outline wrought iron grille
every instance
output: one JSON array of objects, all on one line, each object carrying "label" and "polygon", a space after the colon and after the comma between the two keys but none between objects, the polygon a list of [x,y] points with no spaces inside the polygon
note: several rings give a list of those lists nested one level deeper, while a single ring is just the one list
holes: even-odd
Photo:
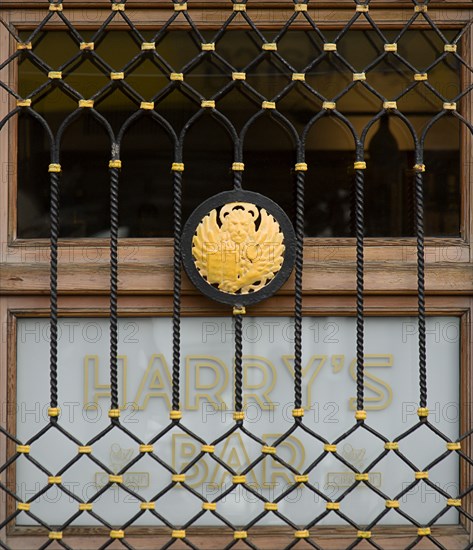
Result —
[{"label": "wrought iron grille", "polygon": [[[335,514],[347,524],[351,538],[340,544],[349,549],[364,543],[378,549],[379,523],[388,514],[399,514],[412,528],[412,540],[406,548],[414,548],[428,539],[435,547],[449,550],[436,538],[435,527],[453,507],[467,525],[473,520],[464,503],[469,499],[473,486],[464,487],[453,495],[429,481],[429,471],[454,453],[467,469],[473,465],[472,459],[462,449],[462,444],[471,434],[470,430],[453,442],[429,421],[427,385],[426,324],[424,273],[424,174],[424,142],[431,127],[443,117],[454,117],[471,132],[472,126],[460,112],[459,104],[472,90],[468,85],[454,97],[447,98],[429,82],[429,73],[446,58],[453,57],[469,75],[473,69],[458,51],[467,26],[459,30],[454,40],[449,40],[429,15],[429,2],[412,2],[412,14],[391,41],[370,14],[371,2],[352,2],[353,15],[332,41],[327,40],[307,2],[286,3],[295,10],[269,41],[251,18],[254,2],[229,2],[228,17],[208,42],[192,19],[192,3],[172,3],[173,13],[148,42],[127,12],[125,2],[111,2],[109,15],[88,42],[68,18],[67,3],[45,2],[45,16],[25,41],[8,27],[17,50],[1,61],[0,70],[26,57],[44,73],[48,81],[23,98],[6,81],[0,84],[17,104],[0,124],[0,130],[21,111],[36,119],[46,131],[50,145],[50,224],[51,230],[50,401],[48,425],[27,441],[21,441],[1,426],[2,436],[14,450],[0,469],[1,474],[21,459],[31,462],[48,479],[40,491],[25,502],[4,481],[0,481],[1,492],[15,503],[16,509],[0,525],[3,531],[14,523],[19,514],[27,514],[44,529],[43,549],[53,544],[72,549],[67,536],[79,515],[88,514],[105,529],[97,535],[97,549],[116,545],[135,548],[127,533],[141,515],[149,514],[150,525],[166,526],[169,538],[160,548],[168,548],[178,543],[197,549],[188,530],[206,514],[212,514],[222,522],[222,533],[229,535],[226,549],[241,544],[256,549],[251,532],[266,515],[272,514],[294,534],[286,549],[303,543],[322,550],[324,543],[316,537],[321,523]],[[271,445],[256,436],[245,421],[242,378],[243,334],[243,311],[234,310],[234,425],[215,439],[207,442],[187,427],[180,406],[180,358],[182,190],[185,179],[185,135],[202,116],[211,116],[226,129],[234,143],[233,181],[235,190],[244,187],[243,145],[246,131],[258,117],[271,116],[292,136],[297,150],[297,161],[294,167],[296,252],[295,277],[294,405],[292,426]],[[172,408],[168,425],[148,441],[143,441],[120,421],[118,368],[118,257],[120,146],[129,127],[140,117],[148,117],[166,131],[174,146],[173,179],[174,215],[174,279]],[[415,230],[417,241],[419,352],[419,397],[418,422],[390,441],[371,426],[364,407],[364,208],[365,140],[370,128],[385,115],[401,118],[415,143]],[[304,180],[308,168],[305,157],[305,139],[310,128],[323,117],[336,117],[351,132],[356,148],[354,191],[354,224],[356,245],[356,412],[352,427],[330,442],[305,424],[302,403],[302,357],[304,198]],[[86,441],[80,441],[62,426],[59,407],[58,372],[58,256],[61,166],[61,141],[65,130],[86,110],[107,131],[111,142],[110,179],[110,425]],[[235,19],[240,17],[259,39],[260,53],[245,67],[235,67],[219,54],[219,42]],[[384,45],[378,56],[367,67],[355,67],[337,51],[337,42],[360,21],[376,33]],[[296,22],[303,22],[324,46],[305,69],[299,73],[278,51],[278,43]],[[418,23],[435,32],[443,44],[443,52],[427,67],[416,67],[398,52],[397,42]],[[51,67],[35,53],[35,39],[54,20],[61,22],[77,45],[77,54],[59,67]],[[111,67],[93,47],[117,20],[126,27],[142,50],[122,68]],[[176,19],[188,27],[201,51],[183,67],[173,67],[160,52],[159,43]],[[206,456],[231,475],[231,486],[210,503],[204,495],[186,483],[186,474]],[[366,88],[379,100],[379,111],[370,121],[359,135],[350,120],[337,109],[337,102],[355,86]],[[63,485],[62,477],[77,461],[92,460],[108,477],[108,482],[85,502]],[[253,489],[247,478],[259,463],[270,459],[279,462],[293,477],[293,484],[271,501]],[[442,104],[419,135],[408,118],[398,109],[397,102],[414,87],[425,86]],[[121,431],[133,440],[140,453],[117,473],[94,455],[94,445],[112,431]],[[392,56],[411,72],[412,82],[395,97],[386,97],[370,85],[370,72],[380,60]],[[352,75],[352,82],[333,97],[325,97],[305,80],[305,73],[332,56]],[[48,431],[66,437],[78,448],[77,455],[55,472],[34,458],[29,452]],[[167,471],[170,478],[155,488],[155,496],[149,501],[122,481],[125,473],[146,455]],[[122,525],[113,525],[94,511],[94,503],[114,485],[140,502],[137,512]],[[31,503],[55,486],[76,502],[78,511],[60,525],[51,525],[32,512]],[[386,494],[370,481],[369,472],[392,453],[412,472],[412,482],[396,494]],[[186,74],[205,57],[227,68],[228,82],[211,97],[204,97],[186,82]],[[440,512],[423,525],[404,511],[400,499],[418,484],[425,484],[445,502]],[[321,104],[303,131],[299,133],[289,119],[278,110],[278,103],[295,87],[301,87]],[[176,525],[156,509],[154,505],[178,484],[201,503],[201,510],[185,523]],[[35,110],[35,101],[55,85],[78,103],[56,132],[51,131],[46,120]],[[343,502],[361,483],[385,501],[385,508],[371,522],[360,525],[343,512]],[[319,465],[329,455],[354,474],[354,482],[334,501],[313,483]],[[261,453],[242,471],[236,471],[215,452],[218,445],[237,431],[261,446]],[[177,471],[160,456],[159,442],[174,429],[189,435],[201,448],[182,471]],[[277,61],[289,81],[274,97],[265,97],[246,80],[246,73],[263,58]],[[143,97],[127,81],[127,72],[140,58],[149,57],[170,81],[152,97]],[[337,447],[351,435],[367,432],[379,440],[380,454],[361,472],[340,454]],[[301,487],[322,499],[327,509],[302,525],[283,514],[277,505]],[[445,451],[429,464],[414,464],[402,451],[403,440],[418,430],[427,430],[445,443]],[[278,447],[297,431],[304,432],[323,448],[301,472],[278,455]],[[110,82],[91,97],[84,97],[63,78],[84,58],[92,60]],[[219,502],[241,486],[260,503],[260,511],[248,522],[237,526],[219,511]],[[219,112],[219,101],[236,86],[243,90],[258,109],[238,133],[230,119]],[[160,113],[160,103],[176,88],[193,101],[199,110],[178,133]],[[118,87],[136,103],[136,111],[116,132],[97,106],[106,94]],[[0,539],[1,548],[11,547]]]}]

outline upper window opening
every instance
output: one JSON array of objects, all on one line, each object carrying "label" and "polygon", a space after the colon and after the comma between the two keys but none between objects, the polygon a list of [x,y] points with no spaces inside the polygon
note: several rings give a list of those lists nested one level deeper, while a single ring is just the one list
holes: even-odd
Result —
[{"label": "upper window opening", "polygon": [[[171,30],[156,43],[156,51],[130,62],[142,49],[135,36],[125,31],[108,31],[95,46],[94,55],[77,56],[78,46],[66,31],[42,31],[33,41],[34,58],[25,50],[19,60],[19,94],[33,99],[32,108],[43,117],[54,133],[78,105],[62,83],[74,89],[84,98],[95,98],[94,109],[109,122],[115,134],[139,108],[139,100],[155,102],[155,110],[179,134],[190,119],[201,110],[200,98],[215,98],[218,111],[240,132],[261,107],[262,100],[276,101],[278,117],[269,109],[248,127],[243,146],[245,188],[267,194],[293,216],[293,168],[297,157],[291,129],[302,135],[307,124],[323,109],[323,99],[336,102],[337,111],[347,118],[358,134],[382,110],[382,97],[397,101],[398,108],[418,133],[440,112],[444,101],[453,101],[467,85],[462,82],[460,61],[453,55],[445,55],[443,39],[433,30],[407,30],[398,41],[398,56],[390,52],[382,58],[385,44],[376,31],[350,30],[337,42],[337,54],[323,55],[323,39],[313,30],[290,30],[277,42],[277,55],[269,48],[261,58],[263,36],[252,31],[234,30],[225,33],[213,52],[201,56],[200,39],[188,31]],[[147,116],[141,116],[124,134],[121,153],[123,165],[120,187],[120,237],[172,237],[172,166],[174,147],[166,131]],[[86,108],[65,130],[61,146],[61,238],[102,237],[108,235],[110,137],[95,116]],[[374,237],[413,237],[415,144],[406,123],[390,112],[378,120],[367,134],[365,145],[367,165],[365,184],[366,235]],[[355,143],[348,126],[335,116],[323,116],[309,129],[305,142],[305,156],[309,169],[306,180],[306,215],[305,232],[307,237],[350,237],[353,233],[352,211]],[[425,141],[425,225],[427,237],[460,237],[461,169],[461,124],[453,116],[445,116],[432,126]],[[208,110],[187,131],[183,151],[185,166],[183,197],[183,217],[209,196],[231,188],[234,145],[221,120]],[[44,127],[26,111],[18,117],[18,199],[17,234],[19,238],[44,238],[49,236],[49,178],[50,146]],[[62,69],[62,81],[49,79],[39,59],[55,70]],[[184,81],[170,84],[169,73],[184,73]],[[458,31],[444,30],[445,40],[453,41]],[[366,75],[366,81],[354,82],[353,70]],[[246,80],[232,81],[233,71],[245,73]],[[336,40],[337,31],[325,31],[325,40]],[[416,81],[414,75],[428,72],[428,81]],[[125,79],[110,80],[110,67]],[[305,74],[305,81],[293,81],[293,73]],[[386,39],[395,39],[395,31],[385,31]],[[270,45],[274,38],[267,32],[265,38]]]}]

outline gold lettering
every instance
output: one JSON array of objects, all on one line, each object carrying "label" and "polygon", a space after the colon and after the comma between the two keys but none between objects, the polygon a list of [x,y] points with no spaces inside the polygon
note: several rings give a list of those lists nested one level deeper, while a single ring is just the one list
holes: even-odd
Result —
[{"label": "gold lettering", "polygon": [[[243,386],[245,390],[259,390],[258,392],[252,391],[246,391],[244,394],[244,406],[247,406],[249,398],[255,400],[262,410],[272,410],[273,403],[270,397],[270,393],[274,388],[277,378],[276,370],[272,362],[265,358],[258,356],[249,355],[243,357]],[[250,373],[252,370],[262,372],[262,377],[261,382],[250,382],[251,377]]]},{"label": "gold lettering", "polygon": [[[185,406],[186,410],[198,410],[200,401],[205,401],[209,403],[217,410],[226,410],[227,406],[222,395],[228,384],[229,378],[229,373],[226,365],[219,359],[213,356],[197,355],[190,355],[186,357],[185,372],[186,381],[185,400]],[[213,375],[213,379],[209,382],[204,383],[202,379],[204,371]],[[195,388],[196,391],[191,392],[191,388]]]},{"label": "gold lettering", "polygon": [[[200,445],[198,446],[196,441],[187,434],[172,434],[172,465],[175,470],[179,472],[183,470],[200,452]],[[186,474],[186,484],[194,488],[200,487],[206,480],[208,476],[209,470],[207,459],[204,457],[195,464]]]},{"label": "gold lettering", "polygon": [[[392,354],[366,354],[364,363],[365,369],[364,373],[365,381],[365,387],[375,394],[375,396],[369,396],[364,399],[366,410],[385,410],[391,404],[393,397],[393,392],[390,385],[371,373],[368,369],[375,367],[392,367],[394,363],[394,358]],[[350,373],[353,379],[356,380],[356,358],[351,362],[350,369]],[[350,397],[350,410],[356,410],[356,397]],[[369,383],[368,380],[372,380],[376,385]]]},{"label": "gold lettering", "polygon": [[[306,367],[302,369],[302,373],[303,385],[306,389],[306,398],[303,407],[306,408],[311,408],[313,404],[312,390],[316,379],[327,360],[328,356],[326,355],[319,355],[315,354],[310,357]],[[294,355],[283,355],[282,360],[292,376],[294,376]],[[309,381],[305,382],[306,378],[310,375]]]},{"label": "gold lettering", "polygon": [[[134,402],[135,410],[145,410],[148,405],[150,398],[160,398],[164,400],[169,410],[171,407],[170,396],[172,391],[171,376],[168,366],[163,354],[153,354],[150,359],[146,370],[141,380]],[[145,388],[152,391],[147,391],[141,404],[140,403]]]},{"label": "gold lettering", "polygon": [[[300,471],[305,463],[305,450],[304,446],[299,439],[292,435],[290,435],[281,443],[277,447],[277,455],[284,459],[284,461]],[[268,483],[276,487],[278,486],[278,478],[282,480],[283,485],[291,484],[294,480],[293,475],[289,476],[288,469],[268,455],[263,461],[262,470],[262,475],[263,485]],[[271,446],[282,434],[263,434],[262,438]]]},{"label": "gold lettering", "polygon": [[[86,355],[84,358],[84,406],[91,406],[92,403],[94,408],[98,408],[98,401],[101,397],[110,399],[111,395],[110,388],[110,383],[99,383],[99,355]],[[121,408],[124,409],[127,403],[126,398],[127,374],[128,357],[125,355],[118,355],[118,369],[122,374],[122,381],[119,385],[121,393]],[[91,368],[93,371],[93,375],[90,374]]]},{"label": "gold lettering", "polygon": [[[235,471],[237,472],[241,471],[250,464],[250,459],[240,433],[236,432],[226,438],[222,451],[218,456]],[[231,474],[217,463],[211,476],[210,483],[217,483],[218,486],[223,486],[227,477],[231,479]],[[247,476],[248,481],[252,480],[254,483],[258,484],[254,470],[251,470]]]}]

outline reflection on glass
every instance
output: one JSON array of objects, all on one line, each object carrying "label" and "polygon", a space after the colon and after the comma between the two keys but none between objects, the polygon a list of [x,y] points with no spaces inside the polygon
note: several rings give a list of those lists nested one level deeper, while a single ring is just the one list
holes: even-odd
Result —
[{"label": "reflection on glass", "polygon": [[[144,115],[126,131],[122,146],[123,167],[120,182],[120,235],[124,237],[172,237],[172,178],[173,146],[165,130]],[[66,130],[61,146],[61,238],[98,237],[107,235],[109,223],[109,176],[110,140],[103,127],[86,109]],[[366,140],[366,235],[380,237],[413,236],[413,185],[414,143],[408,128],[398,117],[384,116],[371,127]],[[323,117],[309,130],[305,144],[307,164],[305,233],[309,237],[347,237],[353,235],[352,221],[354,141],[351,132],[335,116]],[[217,99],[217,109],[231,121],[239,133],[259,108],[258,94],[270,100],[291,82],[292,72],[271,54],[246,69],[261,51],[260,38],[250,31],[229,29],[217,46],[224,63],[215,57],[206,57],[186,71],[185,82],[205,98],[212,97],[231,81],[231,67],[248,73],[246,84],[239,84]],[[345,91],[337,100],[337,108],[359,133],[380,110],[380,99],[360,84],[350,88],[353,73],[333,55],[315,64],[323,44],[311,31],[291,30],[278,42],[278,52],[297,71],[306,72],[306,83],[330,99]],[[426,234],[430,236],[460,236],[460,126],[453,117],[445,117],[432,127],[425,142],[425,173]],[[293,217],[295,148],[290,130],[276,116],[265,113],[247,130],[244,147],[243,187],[269,195]],[[185,170],[183,188],[184,218],[207,197],[232,187],[233,143],[226,129],[206,111],[189,130],[184,145]],[[49,198],[49,144],[41,124],[25,113],[19,116],[18,203],[18,234],[20,238],[48,237]],[[422,84],[410,89],[413,72],[393,56],[387,56],[367,73],[369,84],[389,99],[397,99],[399,108],[419,134],[440,109],[443,102]],[[156,110],[179,133],[188,120],[201,110],[198,102],[178,88],[165,95],[161,92],[170,82],[163,64],[149,55],[126,69],[126,82],[145,100],[155,99]],[[323,104],[300,82],[276,103],[279,112],[298,134],[321,109]],[[421,72],[443,53],[443,43],[433,31],[407,31],[399,41],[399,53]],[[350,30],[339,42],[338,51],[360,73],[384,49],[380,37],[372,31]],[[140,47],[126,31],[107,32],[95,52],[118,72],[140,51]],[[158,52],[177,73],[200,52],[190,33],[173,29],[158,44]],[[77,52],[77,45],[65,31],[38,34],[33,46],[35,53],[52,67],[58,67]],[[76,108],[76,102],[55,85],[48,87],[32,104],[55,132],[66,117]],[[108,83],[99,64],[91,58],[64,69],[64,80],[88,99]],[[137,109],[136,102],[117,85],[95,103],[96,110],[109,121],[115,132]],[[460,91],[459,66],[450,55],[429,71],[429,82],[449,100]],[[24,97],[47,81],[43,72],[24,56],[19,63],[19,94]],[[444,31],[448,40],[454,36],[454,31]]]}]

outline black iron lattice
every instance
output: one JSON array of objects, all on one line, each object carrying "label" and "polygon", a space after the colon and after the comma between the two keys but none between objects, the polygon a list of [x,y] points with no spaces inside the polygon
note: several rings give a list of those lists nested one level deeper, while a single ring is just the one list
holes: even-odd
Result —
[{"label": "black iron lattice", "polygon": [[[16,52],[0,63],[0,70],[26,56],[48,77],[48,81],[22,99],[6,82],[0,82],[1,87],[16,100],[16,106],[0,124],[0,130],[16,115],[23,111],[36,119],[46,131],[51,145],[50,173],[51,191],[51,331],[49,424],[27,441],[20,441],[1,426],[2,435],[16,446],[16,451],[0,469],[2,474],[22,455],[48,477],[48,483],[25,503],[1,480],[0,489],[17,503],[17,509],[0,524],[0,529],[6,529],[20,513],[29,514],[47,533],[42,549],[56,541],[62,548],[71,548],[67,540],[68,530],[80,514],[88,514],[110,531],[109,537],[99,547],[106,548],[117,541],[127,548],[134,548],[127,540],[127,530],[146,511],[159,523],[169,528],[169,540],[162,548],[171,547],[178,539],[191,548],[198,548],[185,533],[203,514],[214,514],[227,528],[232,537],[226,548],[242,543],[253,549],[258,548],[251,540],[252,528],[267,514],[275,514],[282,523],[294,531],[294,539],[286,548],[296,547],[303,539],[312,548],[323,548],[312,537],[321,521],[331,514],[336,514],[353,529],[353,539],[345,545],[352,549],[363,541],[380,550],[376,529],[381,519],[390,512],[399,514],[413,526],[412,542],[406,548],[413,548],[426,538],[437,548],[446,548],[430,531],[453,506],[467,522],[473,521],[461,499],[469,499],[473,486],[464,487],[459,494],[451,494],[429,481],[428,471],[454,452],[468,465],[473,466],[473,460],[463,452],[461,443],[471,432],[452,442],[428,420],[424,269],[423,188],[423,147],[428,130],[442,117],[454,116],[472,132],[473,127],[459,112],[457,105],[472,90],[470,85],[454,98],[447,99],[428,81],[428,73],[448,56],[454,56],[469,73],[473,70],[457,51],[467,26],[460,30],[453,41],[448,41],[429,15],[428,4],[412,1],[412,14],[393,42],[387,39],[370,14],[370,2],[353,4],[353,16],[330,43],[310,14],[308,3],[288,3],[295,11],[269,42],[251,19],[251,3],[233,1],[229,15],[210,43],[205,40],[192,18],[191,5],[173,2],[174,14],[159,28],[151,41],[146,41],[127,13],[125,3],[112,2],[110,14],[88,43],[67,18],[67,5],[50,1],[47,14],[24,42],[9,28],[17,46]],[[287,129],[297,145],[297,162],[295,166],[295,227],[297,240],[295,278],[295,357],[293,426],[271,445],[257,437],[245,424],[242,383],[242,313],[235,312],[234,425],[214,441],[205,441],[187,427],[179,409],[181,274],[182,191],[184,166],[183,140],[188,130],[205,113],[213,117],[226,128],[234,142],[234,189],[242,189],[244,172],[243,141],[246,130],[260,116],[271,116]],[[169,425],[149,441],[142,441],[120,421],[117,366],[118,342],[118,213],[121,141],[128,128],[139,118],[149,116],[168,133],[174,144],[174,279],[172,408]],[[415,219],[417,242],[419,331],[419,421],[391,442],[370,426],[364,410],[364,230],[363,195],[365,162],[364,145],[368,130],[386,113],[400,118],[411,132],[415,147]],[[335,117],[349,129],[356,144],[355,178],[356,290],[356,351],[357,393],[355,423],[332,443],[305,425],[302,404],[302,285],[304,221],[305,136],[314,123],[326,116]],[[61,139],[65,131],[85,109],[107,130],[111,143],[110,178],[110,367],[111,394],[110,425],[84,444],[61,426],[58,404],[58,290],[59,189],[61,174]],[[397,52],[397,41],[420,20],[438,35],[444,44],[444,52],[429,66],[419,70]],[[261,42],[261,53],[245,67],[234,67],[218,53],[218,42],[236,17],[242,17]],[[383,51],[366,68],[354,68],[337,50],[337,43],[360,19],[374,30],[384,43]],[[302,22],[323,41],[323,49],[300,74],[278,52],[278,43],[296,20]],[[118,72],[94,51],[94,44],[118,18],[141,45],[141,51]],[[51,67],[35,53],[35,40],[53,18],[61,19],[78,47],[77,55],[58,68]],[[159,52],[159,43],[171,24],[179,18],[188,25],[202,50],[184,67],[175,70]],[[277,461],[294,475],[294,483],[271,503],[248,484],[246,476],[267,457]],[[209,456],[232,476],[232,485],[212,502],[186,483],[186,474],[205,456]],[[146,454],[170,473],[171,480],[148,502],[135,490],[123,483],[123,475]],[[419,137],[407,117],[397,109],[397,101],[416,86],[424,86],[442,102],[443,106],[432,118]],[[337,101],[354,86],[363,86],[380,100],[380,109],[359,136],[347,117],[337,110]],[[30,455],[30,447],[50,430],[60,433],[78,446],[78,455],[55,473]],[[369,84],[369,71],[386,56],[393,56],[412,73],[413,82],[394,98],[386,98]],[[353,76],[353,82],[333,97],[325,97],[305,81],[304,74],[329,56],[334,56]],[[61,478],[84,455],[109,476],[109,482],[85,502],[63,485]],[[116,473],[94,455],[92,446],[113,430],[122,431],[139,447],[139,455]],[[94,512],[93,503],[115,484],[140,502],[140,510],[123,525],[114,526]],[[311,476],[327,455],[333,456],[355,475],[355,482],[334,502],[311,482]],[[368,474],[389,453],[394,453],[413,473],[413,482],[396,495],[387,495],[371,483]],[[155,510],[154,503],[168,493],[178,483],[202,502],[202,510],[183,525],[175,525]],[[177,427],[201,445],[201,450],[183,470],[178,472],[162,459],[153,446]],[[29,504],[49,490],[54,485],[78,504],[78,511],[60,526],[51,526],[31,511]],[[301,86],[323,104],[301,134],[277,108],[278,102],[296,86]],[[264,97],[246,81],[245,73],[265,57],[276,59],[286,70],[290,82],[274,97]],[[78,108],[67,117],[54,135],[44,118],[35,111],[35,102],[54,83],[78,102]],[[427,429],[446,442],[446,451],[421,469],[399,450],[399,442],[419,429]],[[386,509],[367,525],[359,525],[340,510],[340,504],[361,483],[386,501]],[[364,430],[376,437],[384,448],[377,458],[363,471],[359,471],[337,451],[337,445],[353,433]],[[417,483],[425,483],[445,500],[445,507],[425,525],[406,513],[398,503]],[[216,60],[228,70],[229,82],[211,98],[204,98],[186,82],[186,74],[205,57]],[[326,510],[305,525],[298,525],[278,510],[278,504],[302,485],[326,502]],[[278,446],[299,429],[322,444],[324,449],[302,473],[278,456]],[[126,73],[143,57],[151,57],[167,74],[170,82],[150,98],[144,98],[126,82]],[[238,431],[261,446],[261,454],[242,471],[237,472],[214,453],[216,445]],[[240,485],[261,502],[261,512],[245,525],[236,526],[218,511],[218,502]],[[78,60],[86,57],[93,60],[110,82],[90,98],[85,98],[62,78]],[[108,121],[95,107],[108,92],[118,86],[136,103],[137,109],[116,135]],[[218,110],[218,101],[238,85],[260,109],[238,134],[231,121]],[[160,112],[159,103],[176,88],[202,108],[187,122],[179,136]],[[1,539],[0,548],[10,548]]]}]

